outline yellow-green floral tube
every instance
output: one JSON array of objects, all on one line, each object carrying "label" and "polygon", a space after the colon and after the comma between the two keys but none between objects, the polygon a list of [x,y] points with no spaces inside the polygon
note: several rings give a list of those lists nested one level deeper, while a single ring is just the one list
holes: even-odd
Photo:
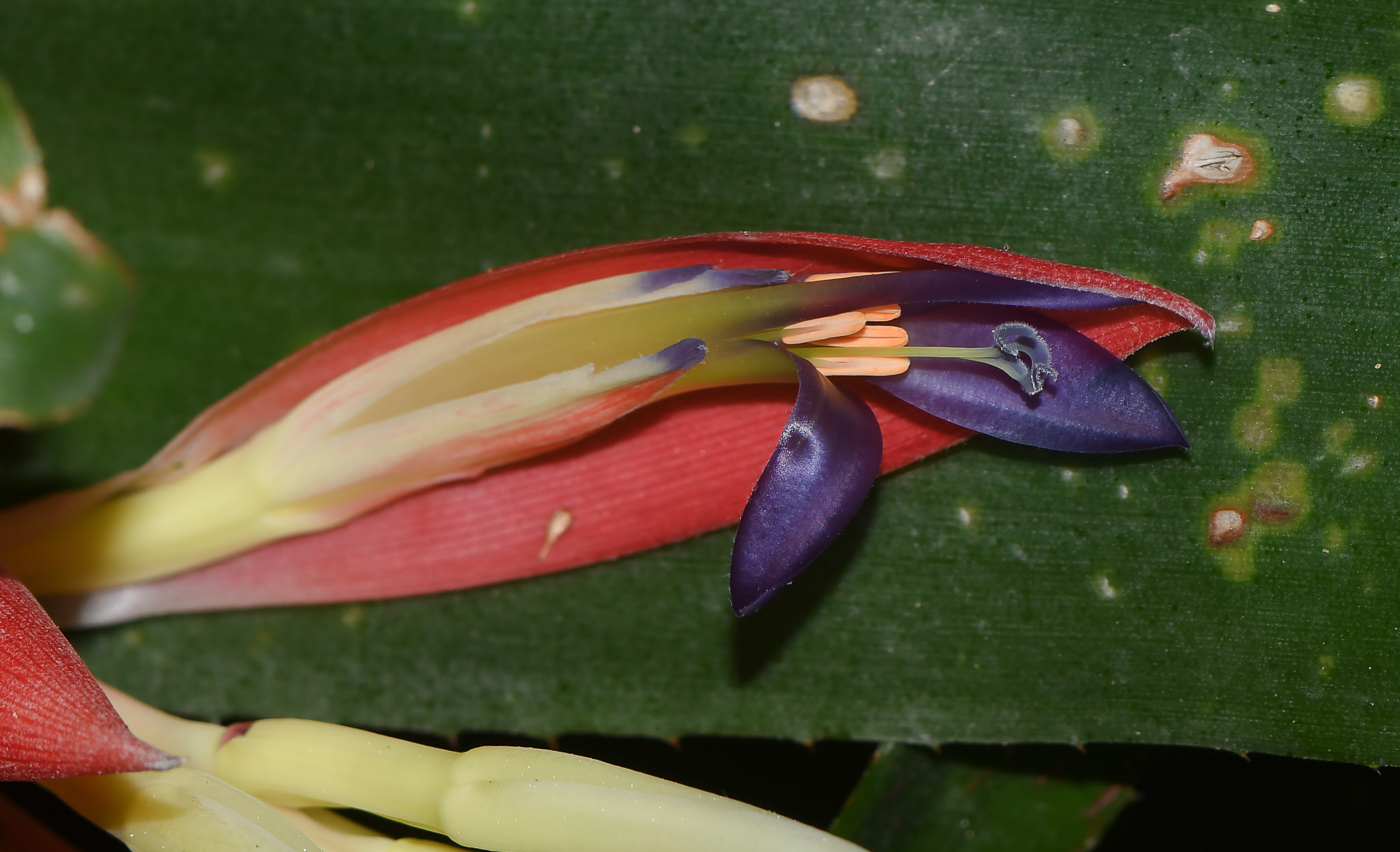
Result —
[{"label": "yellow-green floral tube", "polygon": [[712,850],[767,852],[857,849],[853,845],[813,828],[745,804],[587,758],[546,750],[488,746],[457,754],[323,723],[282,719],[257,722],[219,747],[214,759],[217,775],[266,801],[281,805],[354,807],[446,834],[459,844],[504,852],[623,852],[662,849],[689,852]]}]

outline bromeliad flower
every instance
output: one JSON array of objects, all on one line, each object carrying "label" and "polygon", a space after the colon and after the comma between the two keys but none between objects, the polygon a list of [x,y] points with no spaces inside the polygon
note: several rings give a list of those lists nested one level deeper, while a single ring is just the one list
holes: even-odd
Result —
[{"label": "bromeliad flower", "polygon": [[[966,246],[930,246],[811,234],[733,234],[615,246],[566,255],[479,276],[374,315],[296,354],[202,416],[145,467],[85,491],[49,499],[0,518],[5,559],[71,623],[107,622],[160,611],[372,598],[465,587],[597,561],[740,521],[731,575],[733,606],[742,614],[760,606],[828,545],[859,507],[876,475],[955,443],[975,431],[1056,451],[1115,452],[1186,444],[1165,404],[1118,359],[1162,334],[1193,327],[1210,336],[1210,316],[1176,295],[1123,277]],[[780,389],[797,381],[797,404]]]}]

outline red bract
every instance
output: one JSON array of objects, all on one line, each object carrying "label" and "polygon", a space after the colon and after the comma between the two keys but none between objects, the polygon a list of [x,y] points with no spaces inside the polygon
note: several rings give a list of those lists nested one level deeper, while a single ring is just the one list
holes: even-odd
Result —
[{"label": "red bract", "polygon": [[[546,573],[624,555],[735,523],[793,407],[791,387],[753,386],[689,393],[646,407],[578,444],[491,472],[475,481],[450,484],[412,495],[339,528],[274,543],[184,575],[71,600],[61,616],[77,623],[112,621],[161,612],[374,599],[456,589]],[[200,416],[145,467],[91,489],[41,502],[6,523],[44,524],[130,485],[155,483],[217,457],[275,421],[317,388],[357,366],[426,335],[525,298],[608,276],[704,263],[721,268],[780,268],[795,275],[959,267],[1065,288],[1131,298],[1139,303],[1094,311],[1045,311],[1121,357],[1166,334],[1194,327],[1210,338],[1214,325],[1209,315],[1181,296],[1123,276],[973,246],[908,243],[806,233],[738,233],[648,241],[584,250],[508,267],[458,282],[367,317],[297,352]],[[888,472],[959,442],[972,434],[875,391],[862,389],[885,435],[882,471]],[[563,516],[571,520],[567,530],[545,549],[546,529]]]},{"label": "red bract", "polygon": [[0,568],[0,669],[5,675],[0,687],[0,781],[34,780],[171,768],[182,761],[137,739],[126,727],[84,664],[25,587]]}]

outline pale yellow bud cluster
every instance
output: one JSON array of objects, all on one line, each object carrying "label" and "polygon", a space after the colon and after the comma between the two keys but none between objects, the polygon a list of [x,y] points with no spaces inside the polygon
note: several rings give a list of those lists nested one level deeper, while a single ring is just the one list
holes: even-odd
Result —
[{"label": "pale yellow bud cluster", "polygon": [[75,808],[140,852],[175,849],[187,852],[274,850],[281,852],[437,852],[455,847],[434,841],[394,839],[363,828],[324,810],[350,807],[443,835],[458,844],[498,852],[767,852],[859,852],[859,848],[832,835],[750,805],[584,757],[532,748],[480,747],[460,754],[337,725],[294,719],[272,719],[229,728],[175,718],[109,689],[113,703],[136,734],[149,742],[188,758],[188,765],[175,770],[53,782],[49,787]]}]

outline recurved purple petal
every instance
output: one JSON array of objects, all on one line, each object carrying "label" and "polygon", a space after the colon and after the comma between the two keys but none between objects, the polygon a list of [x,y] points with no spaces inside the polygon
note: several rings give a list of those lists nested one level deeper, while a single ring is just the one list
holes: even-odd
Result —
[{"label": "recurved purple petal", "polygon": [[1049,449],[1076,452],[1115,453],[1166,447],[1186,447],[1188,442],[1165,403],[1148,384],[1110,352],[1078,332],[1032,310],[979,305],[953,305],[899,321],[909,333],[911,346],[985,347],[993,344],[993,329],[1005,322],[1027,323],[1039,332],[1048,345],[1058,376],[1033,397],[1025,393],[1018,382],[993,366],[955,359],[914,359],[907,374],[868,381],[922,410],[960,426],[1012,442]]},{"label": "recurved purple petal", "polygon": [[855,394],[834,384],[805,360],[795,358],[799,383],[797,400],[777,446],[759,478],[740,520],[731,563],[730,582],[732,608],[740,617],[755,611],[804,569],[827,548],[860,508],[878,474],[883,450],[879,424],[869,407]]}]

